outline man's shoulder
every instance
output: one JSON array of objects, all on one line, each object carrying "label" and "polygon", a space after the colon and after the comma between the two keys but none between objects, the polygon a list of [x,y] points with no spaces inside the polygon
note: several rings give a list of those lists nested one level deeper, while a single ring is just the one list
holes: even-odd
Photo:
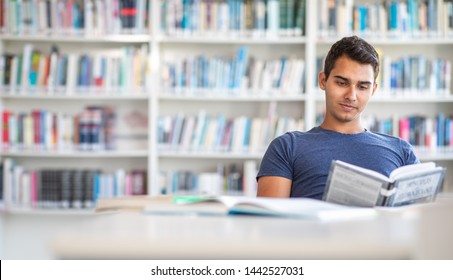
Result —
[{"label": "man's shoulder", "polygon": [[281,145],[286,147],[300,144],[301,142],[308,141],[309,137],[308,138],[309,132],[310,131],[289,131],[277,137],[272,141],[273,145]]},{"label": "man's shoulder", "polygon": [[389,142],[401,142],[402,140],[402,139],[396,136],[391,135],[377,132],[369,131],[368,132],[370,136],[371,137],[378,140]]},{"label": "man's shoulder", "polygon": [[318,135],[319,133],[320,132],[315,130],[314,128],[307,131],[289,131],[283,134],[276,138],[284,139],[285,140],[289,140],[302,139],[306,138],[310,136]]},{"label": "man's shoulder", "polygon": [[400,149],[407,150],[411,150],[413,149],[411,144],[407,141],[399,137],[381,133],[375,132],[370,132],[369,134],[371,138],[373,138],[375,142],[379,142],[384,145],[394,148],[395,148],[399,147]]}]

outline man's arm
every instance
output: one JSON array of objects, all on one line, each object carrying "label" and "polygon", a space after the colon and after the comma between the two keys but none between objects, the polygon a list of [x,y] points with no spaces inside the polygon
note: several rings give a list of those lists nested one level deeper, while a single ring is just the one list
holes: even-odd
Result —
[{"label": "man's arm", "polygon": [[286,178],[277,176],[263,176],[258,179],[258,186],[257,197],[288,197],[290,196],[292,181]]}]

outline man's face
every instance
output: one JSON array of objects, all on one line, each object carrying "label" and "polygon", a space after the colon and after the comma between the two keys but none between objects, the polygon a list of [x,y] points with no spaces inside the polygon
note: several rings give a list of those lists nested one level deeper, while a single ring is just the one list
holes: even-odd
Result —
[{"label": "man's face", "polygon": [[361,64],[353,60],[346,56],[341,56],[336,62],[327,80],[323,71],[319,75],[319,85],[321,89],[325,90],[326,98],[326,121],[345,124],[351,122],[360,122],[360,113],[364,110],[369,99],[375,92],[377,85],[374,80],[374,74],[372,66],[368,64]]}]

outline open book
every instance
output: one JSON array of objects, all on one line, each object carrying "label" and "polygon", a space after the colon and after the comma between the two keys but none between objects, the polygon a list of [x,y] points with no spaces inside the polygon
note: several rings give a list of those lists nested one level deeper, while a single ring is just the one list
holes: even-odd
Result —
[{"label": "open book", "polygon": [[252,215],[282,217],[298,218],[314,220],[331,220],[357,218],[371,218],[377,213],[371,209],[344,206],[315,199],[307,198],[269,198],[238,196],[175,196],[173,199],[174,203],[169,205],[150,205],[144,209],[143,213],[150,214],[172,214],[221,215]]},{"label": "open book", "polygon": [[403,166],[396,169],[387,177],[375,171],[356,166],[339,160],[333,160],[327,180],[326,187],[322,200],[346,205],[370,207],[377,206],[398,206],[416,203],[433,201],[443,185],[446,170],[432,162]]}]

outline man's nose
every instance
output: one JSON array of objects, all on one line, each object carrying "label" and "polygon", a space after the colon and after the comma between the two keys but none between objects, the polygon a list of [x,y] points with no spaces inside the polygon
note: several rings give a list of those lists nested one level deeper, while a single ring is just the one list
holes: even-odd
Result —
[{"label": "man's nose", "polygon": [[347,99],[353,101],[355,101],[357,96],[357,92],[356,92],[357,90],[355,85],[350,85],[347,90],[345,97]]}]

